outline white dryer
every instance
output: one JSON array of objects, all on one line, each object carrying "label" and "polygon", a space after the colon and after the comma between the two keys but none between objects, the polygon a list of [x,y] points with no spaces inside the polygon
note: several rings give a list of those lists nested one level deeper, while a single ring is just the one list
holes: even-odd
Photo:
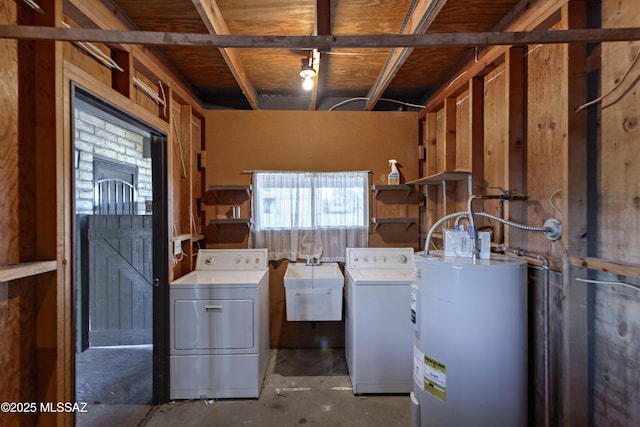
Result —
[{"label": "white dryer", "polygon": [[258,398],[269,358],[269,273],[266,249],[240,249],[236,250],[202,249],[198,252],[195,270],[170,284],[170,314],[171,320],[170,343],[170,399],[227,398]]},{"label": "white dryer", "polygon": [[413,385],[413,329],[410,316],[410,288],[414,280],[414,248],[346,248],[345,327],[345,354],[354,394],[379,393],[411,393]]}]

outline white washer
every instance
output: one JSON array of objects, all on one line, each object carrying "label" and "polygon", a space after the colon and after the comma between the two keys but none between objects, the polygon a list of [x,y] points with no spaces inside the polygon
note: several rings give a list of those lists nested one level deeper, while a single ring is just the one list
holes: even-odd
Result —
[{"label": "white washer", "polygon": [[171,320],[170,343],[170,399],[229,398],[258,398],[269,358],[269,273],[266,249],[243,249],[235,250],[201,249],[198,253],[194,271],[171,283],[170,288],[170,314]]},{"label": "white washer", "polygon": [[413,329],[410,316],[410,288],[414,280],[414,250],[410,248],[346,248],[345,327],[345,354],[354,394],[373,393],[411,393],[413,385],[412,375],[413,363]]}]

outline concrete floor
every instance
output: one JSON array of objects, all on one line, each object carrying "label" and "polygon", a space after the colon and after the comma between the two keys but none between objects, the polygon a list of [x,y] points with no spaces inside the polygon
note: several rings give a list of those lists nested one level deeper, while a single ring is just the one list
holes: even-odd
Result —
[{"label": "concrete floor", "polygon": [[136,427],[145,416],[152,408],[152,345],[93,347],[76,355],[76,402],[87,402],[86,412],[76,414],[76,427],[101,427],[105,426]]},{"label": "concrete floor", "polygon": [[353,394],[344,357],[344,349],[303,349],[293,350],[271,350],[271,357],[259,399],[237,399],[177,401],[154,407],[140,425],[146,427],[244,426],[277,427],[306,425],[325,426],[373,427],[377,426],[400,427],[410,425],[410,404],[408,395],[375,395],[357,396]]}]

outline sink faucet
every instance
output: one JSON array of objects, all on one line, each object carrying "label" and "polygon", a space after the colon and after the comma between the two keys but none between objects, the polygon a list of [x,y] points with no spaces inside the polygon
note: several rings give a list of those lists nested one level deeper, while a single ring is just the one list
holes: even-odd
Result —
[{"label": "sink faucet", "polygon": [[319,266],[321,263],[319,259],[315,257],[311,258],[308,257],[305,264],[307,266]]}]

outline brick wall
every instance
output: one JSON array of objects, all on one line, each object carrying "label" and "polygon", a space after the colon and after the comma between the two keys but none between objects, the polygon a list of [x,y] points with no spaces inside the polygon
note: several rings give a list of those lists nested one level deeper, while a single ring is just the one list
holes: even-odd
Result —
[{"label": "brick wall", "polygon": [[75,198],[77,214],[93,214],[93,203],[94,155],[136,168],[138,173],[137,192],[137,214],[146,214],[146,202],[152,200],[151,158],[143,158],[143,135],[134,132],[107,121],[89,112],[79,109],[75,109],[75,145],[77,164],[76,162]]}]

